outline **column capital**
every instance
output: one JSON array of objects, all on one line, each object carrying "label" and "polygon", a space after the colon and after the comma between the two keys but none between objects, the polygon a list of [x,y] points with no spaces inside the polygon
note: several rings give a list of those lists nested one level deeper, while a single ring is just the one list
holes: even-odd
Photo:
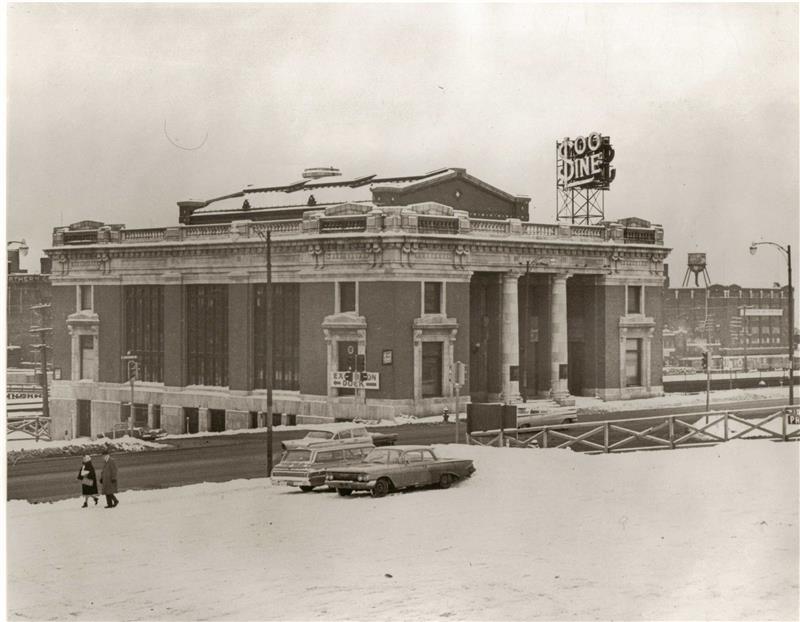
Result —
[{"label": "column capital", "polygon": [[561,280],[565,281],[569,278],[573,276],[573,273],[565,271],[558,271],[551,274],[552,278],[555,280]]}]

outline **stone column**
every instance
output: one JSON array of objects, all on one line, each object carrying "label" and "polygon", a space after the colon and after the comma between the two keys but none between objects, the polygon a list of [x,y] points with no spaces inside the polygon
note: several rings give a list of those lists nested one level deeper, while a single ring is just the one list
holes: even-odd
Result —
[{"label": "stone column", "polygon": [[154,420],[153,409],[154,405],[149,403],[147,405],[147,427],[151,429],[155,426],[153,424]]},{"label": "stone column", "polygon": [[161,427],[169,433],[172,434],[180,434],[184,433],[183,409],[179,406],[163,404],[161,408]]},{"label": "stone column", "polygon": [[568,371],[567,297],[566,285],[569,274],[557,274],[552,276],[551,285],[551,387],[552,397],[560,403],[565,404],[570,402],[568,384],[567,373],[562,373],[562,365],[564,370]]},{"label": "stone column", "polygon": [[[503,275],[502,284],[502,314],[501,337],[502,385],[502,401],[506,403],[513,403],[521,400],[519,389],[519,320],[518,287],[519,274],[510,272]],[[516,380],[512,380],[512,368],[515,370],[513,376]]]}]

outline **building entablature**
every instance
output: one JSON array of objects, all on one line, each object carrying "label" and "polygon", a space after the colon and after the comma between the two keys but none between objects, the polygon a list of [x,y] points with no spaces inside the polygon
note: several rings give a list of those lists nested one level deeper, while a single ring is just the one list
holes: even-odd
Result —
[{"label": "building entablature", "polygon": [[138,282],[155,274],[201,274],[207,279],[265,280],[264,236],[269,230],[271,238],[275,280],[330,280],[332,275],[384,278],[405,279],[412,274],[443,273],[443,268],[456,280],[467,280],[473,271],[503,271],[524,269],[536,273],[561,272],[617,276],[625,281],[636,275],[661,283],[662,265],[670,249],[663,247],[663,229],[659,226],[633,228],[610,222],[599,225],[579,225],[523,223],[516,219],[488,220],[468,217],[467,213],[439,203],[428,202],[405,206],[378,207],[346,203],[304,213],[302,220],[258,222],[239,220],[224,224],[186,225],[156,229],[128,229],[99,226],[92,237],[83,229],[80,244],[62,237],[69,228],[55,229],[50,255],[53,259],[53,281],[63,283],[82,280]]}]

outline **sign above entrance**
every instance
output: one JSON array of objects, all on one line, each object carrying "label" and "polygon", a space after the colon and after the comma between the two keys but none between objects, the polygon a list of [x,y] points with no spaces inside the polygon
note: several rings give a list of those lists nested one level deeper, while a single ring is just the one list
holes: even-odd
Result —
[{"label": "sign above entrance", "polygon": [[330,386],[333,388],[359,388],[375,390],[379,390],[379,378],[380,374],[378,372],[340,371],[336,371],[331,373],[331,379]]}]

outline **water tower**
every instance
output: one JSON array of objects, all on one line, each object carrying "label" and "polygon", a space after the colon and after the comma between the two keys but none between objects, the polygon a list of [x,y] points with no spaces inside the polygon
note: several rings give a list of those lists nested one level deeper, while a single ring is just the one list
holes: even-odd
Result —
[{"label": "water tower", "polygon": [[695,281],[695,286],[699,286],[699,275],[702,274],[704,278],[705,286],[707,288],[710,284],[710,278],[707,270],[706,255],[705,253],[688,253],[687,268],[683,282],[682,287],[686,287],[689,282],[690,274],[694,273]]}]

